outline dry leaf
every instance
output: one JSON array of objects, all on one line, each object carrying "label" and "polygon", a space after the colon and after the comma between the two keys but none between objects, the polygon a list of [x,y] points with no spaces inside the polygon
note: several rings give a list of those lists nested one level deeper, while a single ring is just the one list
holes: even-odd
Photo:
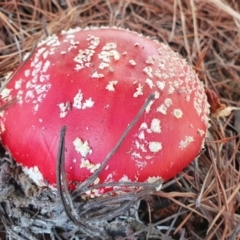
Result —
[{"label": "dry leaf", "polygon": [[203,62],[207,52],[208,48],[209,47],[205,47],[200,53],[199,57],[196,64],[194,68],[200,79],[200,81],[203,77],[204,71],[202,67],[202,66],[204,62]]},{"label": "dry leaf", "polygon": [[208,102],[210,105],[210,110],[213,117],[217,118],[224,117],[228,117],[234,109],[235,110],[239,110],[240,108],[231,106],[227,106],[221,102],[217,94],[212,90],[208,88],[205,88],[205,91],[207,96]]},{"label": "dry leaf", "polygon": [[226,107],[223,108],[218,111],[215,111],[217,112],[212,115],[217,118],[222,117],[227,117],[231,114],[233,110],[240,110],[240,109],[239,107],[235,107],[230,106]]}]

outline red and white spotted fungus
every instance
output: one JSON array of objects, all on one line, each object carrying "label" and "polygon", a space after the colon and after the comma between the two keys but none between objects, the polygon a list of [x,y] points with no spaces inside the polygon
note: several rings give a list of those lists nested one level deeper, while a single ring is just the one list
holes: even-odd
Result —
[{"label": "red and white spotted fungus", "polygon": [[17,162],[24,167],[24,171],[39,184],[45,182],[56,184],[56,162],[59,139],[59,132],[62,126],[67,126],[65,159],[67,177],[69,181],[82,182],[99,168],[102,161],[111,150],[151,93],[155,93],[155,98],[149,104],[144,113],[125,139],[120,148],[110,160],[95,182],[102,183],[115,181],[152,182],[158,179],[166,180],[174,176],[190,163],[199,153],[203,145],[207,130],[209,109],[203,85],[198,78],[192,67],[168,46],[133,32],[116,28],[84,29],[77,28],[62,32],[59,36],[54,35],[39,43],[33,53],[11,79],[1,94],[2,104],[16,96],[18,101],[0,114],[1,138],[3,144]]}]

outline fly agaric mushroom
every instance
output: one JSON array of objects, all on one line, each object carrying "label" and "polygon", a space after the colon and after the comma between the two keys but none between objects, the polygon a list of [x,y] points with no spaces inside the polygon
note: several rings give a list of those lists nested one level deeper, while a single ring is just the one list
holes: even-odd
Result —
[{"label": "fly agaric mushroom", "polygon": [[82,182],[98,169],[102,161],[111,150],[150,94],[154,93],[155,97],[150,103],[141,117],[131,130],[119,149],[110,160],[95,182],[103,183],[115,181],[152,182],[158,179],[166,180],[174,176],[190,163],[199,153],[203,145],[207,130],[209,109],[203,85],[190,65],[168,46],[133,32],[117,28],[83,29],[77,28],[62,32],[59,36],[53,35],[39,44],[33,53],[13,76],[1,94],[3,104],[15,97],[19,101],[1,113],[1,139],[3,144],[17,162],[22,165],[25,172],[39,184],[45,181],[51,184],[56,184],[56,162],[59,139],[59,132],[62,126],[67,126],[65,160],[67,177],[69,181]]}]

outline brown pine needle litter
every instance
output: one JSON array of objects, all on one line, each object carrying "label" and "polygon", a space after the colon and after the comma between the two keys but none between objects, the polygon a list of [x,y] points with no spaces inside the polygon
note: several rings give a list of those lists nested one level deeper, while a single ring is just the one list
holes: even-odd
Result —
[{"label": "brown pine needle litter", "polygon": [[[204,151],[199,157],[174,179],[165,183],[160,191],[156,192],[149,186],[145,185],[142,191],[129,193],[124,196],[99,198],[87,201],[80,199],[81,191],[61,193],[68,199],[63,202],[57,191],[47,188],[39,188],[28,179],[10,156],[2,150],[0,164],[0,239],[108,239],[127,239],[131,240],[158,239],[227,239],[231,240],[240,239],[240,142],[239,138],[240,130],[240,113],[237,109],[227,117],[223,114],[211,118],[211,126]],[[207,89],[215,92],[220,105],[235,107],[240,107],[240,1],[236,0],[92,0],[85,1],[81,0],[1,0],[0,5],[0,75],[2,84],[6,74],[21,64],[24,53],[31,52],[37,42],[49,35],[78,26],[83,28],[87,26],[114,26],[127,28],[167,43],[176,51],[182,54],[195,68]]]}]

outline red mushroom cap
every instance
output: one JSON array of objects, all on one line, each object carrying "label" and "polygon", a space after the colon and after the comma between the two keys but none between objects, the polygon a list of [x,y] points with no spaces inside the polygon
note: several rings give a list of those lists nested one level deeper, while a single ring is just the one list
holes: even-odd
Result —
[{"label": "red mushroom cap", "polygon": [[68,180],[82,182],[98,168],[105,157],[111,150],[151,93],[155,93],[155,98],[149,105],[140,119],[132,129],[116,154],[111,158],[106,167],[99,176],[98,182],[125,181],[143,182],[155,180],[160,178],[166,180],[174,176],[191,162],[199,153],[203,145],[208,123],[208,105],[203,85],[192,68],[176,53],[165,44],[157,42],[131,31],[113,28],[101,28],[99,29],[76,29],[67,31],[58,36],[54,35],[41,42],[30,57],[16,73],[1,94],[4,102],[17,96],[18,102],[4,111],[1,115],[1,137],[3,145],[8,149],[16,161],[31,171],[40,172],[45,180],[52,184],[56,183],[56,162],[59,139],[59,132],[62,126],[67,125],[65,160]]}]

